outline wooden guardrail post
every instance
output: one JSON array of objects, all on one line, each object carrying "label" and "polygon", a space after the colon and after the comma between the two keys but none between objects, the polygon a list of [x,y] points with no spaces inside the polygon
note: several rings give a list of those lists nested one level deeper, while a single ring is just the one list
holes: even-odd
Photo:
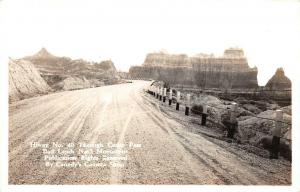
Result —
[{"label": "wooden guardrail post", "polygon": [[188,116],[189,115],[190,105],[190,94],[187,94],[186,99],[186,103],[185,104],[186,106],[185,111],[185,115]]},{"label": "wooden guardrail post", "polygon": [[171,107],[172,101],[172,89],[170,87],[169,100],[169,104]]},{"label": "wooden guardrail post", "polygon": [[177,91],[177,97],[176,101],[177,99],[176,106],[176,110],[179,110],[180,100],[180,93],[181,92]]},{"label": "wooden guardrail post", "polygon": [[163,102],[167,101],[166,100],[167,90],[165,87],[163,90]]},{"label": "wooden guardrail post", "polygon": [[237,114],[237,103],[232,103],[230,114],[230,124],[228,128],[227,137],[229,138],[233,138],[237,128],[237,122],[236,118]]},{"label": "wooden guardrail post", "polygon": [[272,131],[273,138],[272,139],[272,145],[270,153],[270,159],[278,159],[278,156],[280,144],[281,131],[282,127],[283,115],[283,111],[281,110],[276,110],[275,125],[275,126]]},{"label": "wooden guardrail post", "polygon": [[283,120],[283,111],[281,110],[276,110],[276,116],[275,120],[276,118],[275,124],[275,128],[279,130],[281,135],[282,122]]},{"label": "wooden guardrail post", "polygon": [[207,105],[205,104],[202,105],[203,111],[202,109],[202,113],[201,117],[202,115],[201,125],[205,125],[204,126],[206,125],[207,115]]},{"label": "wooden guardrail post", "polygon": [[159,87],[158,92],[158,101],[160,99],[161,91],[161,87]]},{"label": "wooden guardrail post", "polygon": [[162,101],[163,88],[160,88],[160,93],[159,100]]},{"label": "wooden guardrail post", "polygon": [[234,123],[236,120],[237,104],[238,103],[232,103],[231,111],[230,115],[230,119],[231,123]]},{"label": "wooden guardrail post", "polygon": [[151,86],[152,93],[153,97],[155,93],[154,86]]}]

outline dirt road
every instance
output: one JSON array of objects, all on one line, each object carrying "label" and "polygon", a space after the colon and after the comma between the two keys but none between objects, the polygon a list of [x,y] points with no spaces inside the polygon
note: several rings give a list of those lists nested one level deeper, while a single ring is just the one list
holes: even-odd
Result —
[{"label": "dirt road", "polygon": [[[273,166],[278,166],[273,173],[250,161],[243,159],[236,153],[231,152],[225,148],[212,142],[198,134],[192,133],[181,123],[162,112],[159,105],[154,102],[141,90],[151,82],[138,81],[131,83],[73,91],[62,92],[28,99],[10,104],[9,115],[9,184],[108,184],[112,183],[125,184],[286,184],[290,183],[290,178],[283,179],[282,173],[283,168],[277,162]],[[112,143],[121,145],[125,143],[135,143],[138,147],[133,150],[128,150],[127,161],[123,161],[124,167],[114,167],[110,166],[100,167],[49,167],[45,166],[44,154],[40,148],[31,147],[32,142],[45,143],[55,142],[62,143]],[[78,149],[77,144],[73,150]],[[118,159],[112,162],[118,163]],[[261,162],[265,163],[261,158]]]}]

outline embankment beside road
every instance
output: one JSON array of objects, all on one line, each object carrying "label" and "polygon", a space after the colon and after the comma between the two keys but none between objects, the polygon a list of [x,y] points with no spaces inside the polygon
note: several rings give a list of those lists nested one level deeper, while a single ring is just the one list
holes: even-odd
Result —
[{"label": "embankment beside road", "polygon": [[45,94],[52,91],[52,90],[45,81],[40,75],[38,71],[31,62],[23,60],[14,60],[10,59],[9,62],[9,100],[10,102],[15,101],[34,96],[42,94]]},{"label": "embankment beside road", "polygon": [[[248,100],[244,98],[240,97],[230,101],[219,98],[215,96],[204,93],[197,93],[182,89],[176,89],[172,88],[172,97],[173,105],[169,106],[161,101],[157,100],[157,102],[161,103],[166,112],[170,110],[175,111],[170,114],[180,113],[180,121],[186,121],[193,126],[198,127],[201,122],[203,106],[207,105],[207,114],[208,122],[206,126],[202,126],[201,130],[206,133],[209,132],[213,137],[224,141],[228,140],[227,135],[228,126],[226,123],[230,116],[233,102],[237,103],[237,109],[234,115],[237,117],[238,127],[231,142],[239,143],[248,150],[258,155],[267,157],[268,151],[266,150],[268,146],[264,145],[260,145],[262,140],[267,137],[272,137],[272,130],[275,125],[276,115],[276,110],[280,110],[283,111],[282,128],[281,127],[282,148],[281,155],[286,159],[291,160],[291,127],[292,119],[291,106],[281,107],[273,101],[259,100],[261,101]],[[190,104],[189,106],[191,110],[193,121],[188,117],[184,115],[185,106],[189,105],[186,98],[188,93],[190,96]],[[180,90],[180,100],[179,102],[181,107],[179,112],[175,110],[175,102],[177,102],[176,93]],[[152,85],[159,86],[164,86],[163,82],[156,82]],[[167,94],[169,99],[169,88]],[[260,150],[252,150],[254,149],[262,149]],[[200,111],[195,111],[196,108]],[[261,153],[263,149],[265,152]]]}]

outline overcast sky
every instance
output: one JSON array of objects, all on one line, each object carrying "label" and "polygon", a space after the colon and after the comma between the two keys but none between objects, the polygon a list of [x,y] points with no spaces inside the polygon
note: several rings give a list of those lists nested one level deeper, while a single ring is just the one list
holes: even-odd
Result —
[{"label": "overcast sky", "polygon": [[55,55],[97,61],[111,59],[119,70],[127,71],[131,65],[138,65],[142,64],[147,53],[164,49],[171,53],[184,53],[191,55],[202,52],[222,55],[225,48],[239,47],[244,49],[250,66],[257,66],[259,70],[258,79],[260,85],[264,85],[274,73],[277,67],[284,67],[287,75],[292,79],[297,76],[297,68],[300,64],[300,10],[299,1],[235,0],[118,0],[22,0],[0,0],[1,51],[13,58],[17,58],[33,54],[43,47]]}]

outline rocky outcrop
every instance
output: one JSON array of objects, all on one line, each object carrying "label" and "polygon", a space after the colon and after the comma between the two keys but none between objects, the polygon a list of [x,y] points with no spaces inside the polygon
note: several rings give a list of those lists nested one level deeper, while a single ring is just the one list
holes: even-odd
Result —
[{"label": "rocky outcrop", "polygon": [[[237,114],[238,128],[236,133],[234,137],[237,141],[242,143],[246,145],[250,145],[258,147],[268,149],[265,145],[265,138],[272,138],[272,130],[275,126],[275,122],[271,119],[275,119],[276,113],[276,109],[279,109],[283,111],[283,120],[281,133],[281,148],[280,153],[284,158],[290,159],[292,138],[291,137],[292,128],[291,126],[292,120],[292,116],[291,106],[288,106],[281,108],[278,106],[274,109],[263,107],[267,110],[261,111],[261,102],[251,102],[251,104],[245,103],[239,103],[237,109]],[[227,128],[230,117],[230,110],[232,102],[227,101],[223,101],[213,96],[205,95],[200,95],[195,98],[197,99],[191,101],[192,105],[191,112],[195,114],[201,114],[203,108],[203,104],[209,105],[207,111],[209,120],[208,123],[210,128],[218,128],[218,130],[222,131],[224,135],[227,134]],[[273,105],[265,103],[264,105]],[[260,154],[259,150],[256,154]],[[269,139],[268,141],[273,141]],[[193,98],[193,95],[190,97]],[[271,143],[267,143],[268,145]],[[260,144],[264,144],[263,146]]]},{"label": "rocky outcrop", "polygon": [[278,68],[276,71],[276,72],[272,77],[267,83],[265,87],[271,90],[280,90],[291,89],[291,80],[287,77],[285,75],[283,68]]},{"label": "rocky outcrop", "polygon": [[40,94],[44,94],[50,91],[51,91],[51,89],[45,81],[40,75],[38,71],[31,62],[24,60],[14,60],[10,59],[9,64],[9,100],[10,102],[22,99],[29,97],[35,96]]},{"label": "rocky outcrop", "polygon": [[61,87],[57,86],[59,82],[71,76],[74,80],[85,79],[90,82],[90,87],[98,86],[98,83],[94,84],[92,82],[103,82],[106,84],[112,84],[118,82],[119,78],[117,71],[112,61],[108,60],[109,61],[103,61],[99,63],[95,62],[89,62],[81,59],[73,60],[67,57],[58,57],[51,54],[43,47],[39,52],[32,56],[28,56],[23,58],[30,61],[33,63],[50,86],[54,88]]},{"label": "rocky outcrop", "polygon": [[156,80],[163,81],[167,83],[172,86],[179,85],[193,85],[195,84],[194,75],[194,71],[191,69],[180,67],[169,68],[158,66],[151,67],[145,66],[147,67],[139,66],[134,66],[129,69],[129,71],[131,78],[153,79]]},{"label": "rocky outcrop", "polygon": [[[272,140],[272,130],[275,126],[275,122],[267,119],[275,119],[276,110],[268,110],[256,115],[260,118],[252,117],[247,117],[243,120],[242,118],[238,123],[238,136],[240,141],[261,147],[269,150],[271,146]],[[287,159],[291,160],[291,143],[292,145],[291,130],[292,132],[291,125],[292,119],[290,111],[292,106],[288,106],[283,108],[279,108],[283,111],[283,121],[286,123],[282,123],[281,135],[280,148],[280,155]]]},{"label": "rocky outcrop", "polygon": [[145,60],[143,66],[151,66],[172,67],[191,67],[191,61],[189,57],[187,55],[183,54],[177,54],[179,55],[164,53],[165,52],[161,52],[157,53],[151,53],[147,55]]},{"label": "rocky outcrop", "polygon": [[130,74],[127,72],[123,72],[119,71],[118,74],[120,78],[125,79],[130,79]]},{"label": "rocky outcrop", "polygon": [[176,85],[180,85],[195,86],[203,88],[217,88],[224,89],[241,88],[245,89],[250,88],[255,88],[258,86],[257,81],[257,68],[250,68],[242,50],[240,49],[227,49],[222,57],[216,57],[212,55],[200,54],[190,57],[184,54],[176,55],[172,55],[161,52],[148,54],[142,66],[134,66],[130,68],[129,73],[132,78],[147,78],[164,81],[173,86]]},{"label": "rocky outcrop", "polygon": [[[263,136],[272,135],[272,130],[274,126],[274,121],[268,120],[269,119],[275,119],[276,111],[274,110],[267,110],[256,115],[261,118],[251,117],[250,117],[244,120],[239,121],[239,134],[242,140],[244,141],[248,141],[251,143],[257,143]],[[289,113],[287,108],[291,108],[291,106],[283,108],[280,109],[284,112],[283,115],[283,121],[287,123],[282,123],[282,138],[287,140],[291,140],[290,136],[292,116]]]},{"label": "rocky outcrop", "polygon": [[75,77],[71,76],[64,79],[58,83],[54,85],[55,89],[58,90],[75,90],[79,89],[90,88],[91,86],[91,82],[89,81],[84,77]]},{"label": "rocky outcrop", "polygon": [[[268,103],[261,101],[250,101],[245,103],[241,100],[237,103],[238,105],[236,114],[237,118],[239,130],[239,136],[241,140],[252,143],[257,143],[262,136],[271,135],[271,131],[274,125],[274,121],[268,119],[275,119],[276,111],[278,109],[283,111],[283,121],[287,123],[282,123],[282,137],[289,140],[290,139],[290,135],[289,131],[291,130],[292,113],[291,106],[288,106],[280,108],[278,105],[272,106],[275,104]],[[194,95],[196,94],[191,94],[191,105],[196,106],[209,105],[207,110],[209,118],[216,123],[222,123],[223,120],[229,117],[232,101],[225,101],[213,96],[204,94]]]},{"label": "rocky outcrop", "polygon": [[291,80],[286,76],[285,75],[283,68],[278,68],[276,72],[263,88],[262,86],[260,92],[257,97],[268,99],[266,100],[273,100],[277,102],[280,106],[284,106],[291,105],[292,90],[291,85]]}]

